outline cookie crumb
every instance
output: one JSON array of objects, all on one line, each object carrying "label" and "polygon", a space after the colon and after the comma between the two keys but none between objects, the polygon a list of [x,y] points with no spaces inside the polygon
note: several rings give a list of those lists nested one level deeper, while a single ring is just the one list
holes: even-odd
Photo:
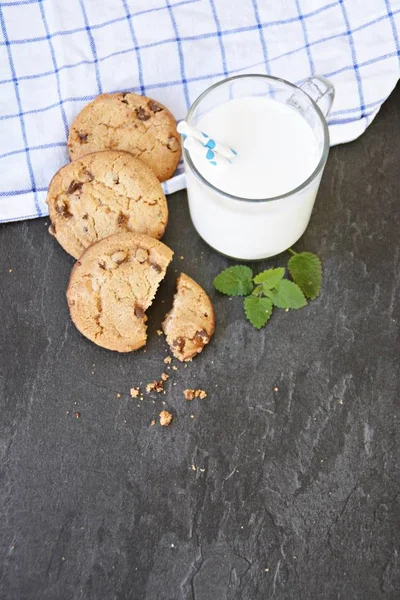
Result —
[{"label": "cookie crumb", "polygon": [[279,390],[280,389],[276,386],[272,389],[274,389],[274,392],[278,392]]},{"label": "cookie crumb", "polygon": [[138,387],[134,387],[130,389],[130,394],[132,398],[137,398],[139,396],[140,392],[140,388]]},{"label": "cookie crumb", "polygon": [[160,337],[163,333],[162,330],[157,330],[158,337],[159,335]]},{"label": "cookie crumb", "polygon": [[117,393],[117,398],[121,398],[121,394],[119,393]]},{"label": "cookie crumb", "polygon": [[172,414],[165,410],[162,410],[159,416],[160,420],[160,425],[163,426],[169,426],[172,420],[173,419]]},{"label": "cookie crumb", "polygon": [[190,415],[190,418],[193,419],[194,419],[194,415]]},{"label": "cookie crumb", "polygon": [[151,426],[155,426],[156,422],[155,419],[153,419],[150,424]]},{"label": "cookie crumb", "polygon": [[73,413],[73,416],[78,419],[81,417],[81,413],[77,411]]},{"label": "cookie crumb", "polygon": [[167,373],[163,372],[161,375],[161,380],[165,382],[169,379],[169,375]]},{"label": "cookie crumb", "polygon": [[163,391],[164,390],[163,385],[163,381],[161,380],[156,380],[146,385],[146,390],[148,393],[154,391],[158,392],[159,393]]},{"label": "cookie crumb", "polygon": [[184,396],[186,400],[193,400],[194,398],[198,398],[203,399],[207,397],[207,393],[205,390],[199,389],[188,389],[184,390]]},{"label": "cookie crumb", "polygon": [[189,401],[194,399],[195,395],[195,390],[193,389],[185,389],[184,391],[184,395],[185,399]]},{"label": "cookie crumb", "polygon": [[164,363],[167,364],[169,364],[173,361],[172,360],[171,356],[166,356],[164,359]]},{"label": "cookie crumb", "polygon": [[178,370],[178,367],[175,365],[173,365],[172,369],[176,371]]},{"label": "cookie crumb", "polygon": [[9,271],[7,272],[12,273],[13,271],[13,269],[9,269]]},{"label": "cookie crumb", "polygon": [[193,467],[191,467],[193,471],[196,471],[196,467],[193,463],[192,466]]},{"label": "cookie crumb", "polygon": [[184,256],[180,256],[180,259],[183,260],[184,258]]}]

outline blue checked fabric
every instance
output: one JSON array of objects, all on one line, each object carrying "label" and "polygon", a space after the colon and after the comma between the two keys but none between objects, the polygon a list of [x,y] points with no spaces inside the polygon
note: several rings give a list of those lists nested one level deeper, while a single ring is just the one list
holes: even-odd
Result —
[{"label": "blue checked fabric", "polygon": [[[243,72],[264,73],[282,77],[296,83],[313,74],[326,75],[336,87],[336,98],[329,120],[332,144],[350,141],[360,135],[372,121],[400,77],[400,0],[44,0],[0,0],[0,222],[27,219],[47,215],[46,190],[51,177],[68,159],[66,145],[69,125],[83,106],[101,92],[129,90],[148,95],[167,105],[179,120],[184,117],[190,105],[203,90],[221,78]],[[169,193],[185,187],[181,166],[175,177],[165,184],[165,191]]]}]

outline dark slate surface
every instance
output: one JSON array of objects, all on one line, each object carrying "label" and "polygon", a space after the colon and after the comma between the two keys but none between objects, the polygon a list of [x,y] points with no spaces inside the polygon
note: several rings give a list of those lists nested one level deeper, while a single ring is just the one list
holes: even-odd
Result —
[{"label": "dark slate surface", "polygon": [[[122,356],[99,349],[80,336],[69,320],[64,293],[73,262],[47,233],[46,219],[0,226],[1,294],[1,363],[0,367],[1,431],[1,598],[6,600],[133,599],[137,600],[400,599],[400,516],[399,351],[398,338],[400,279],[399,229],[400,153],[400,91],[399,87],[366,134],[356,142],[332,150],[310,227],[297,248],[317,251],[324,260],[325,278],[322,296],[303,311],[275,314],[267,329],[258,333],[243,318],[241,300],[221,297],[211,288],[211,279],[230,262],[212,251],[198,237],[191,226],[184,192],[170,198],[170,225],[165,239],[177,255],[150,315],[150,341],[145,352]],[[210,347],[188,367],[172,371],[166,394],[136,401],[129,397],[129,387],[160,377],[167,346],[156,331],[172,295],[176,272],[182,269],[203,284],[215,302],[218,329]],[[164,403],[174,414],[175,422],[170,428],[150,427]],[[184,402],[182,389],[199,386],[208,390],[208,399]],[[256,267],[284,264],[288,257],[284,255]]]}]

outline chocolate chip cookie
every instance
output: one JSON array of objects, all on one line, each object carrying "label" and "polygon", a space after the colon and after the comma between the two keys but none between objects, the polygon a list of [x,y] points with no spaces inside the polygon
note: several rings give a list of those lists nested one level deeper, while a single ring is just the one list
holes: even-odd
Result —
[{"label": "chocolate chip cookie", "polygon": [[168,209],[166,200],[159,181],[149,167],[129,153],[120,151],[104,151],[87,155],[62,167],[50,182],[47,199],[51,224],[50,231],[69,254],[78,258],[89,245],[112,234],[129,231],[147,234],[158,239],[164,234],[168,218]]},{"label": "chocolate chip cookie", "polygon": [[122,93],[102,94],[82,109],[73,122],[69,133],[68,150],[72,161],[86,154],[102,150],[115,149],[128,151],[148,165],[154,172],[160,181],[165,181],[173,175],[179,162],[181,154],[180,136],[177,132],[175,119],[165,106],[147,97],[127,92]]},{"label": "chocolate chip cookie", "polygon": [[183,362],[189,360],[202,351],[204,347],[210,340],[215,328],[215,318],[213,306],[205,291],[193,280],[182,272],[177,281],[177,291],[174,298],[172,309],[166,316],[162,325],[168,343],[174,356]]},{"label": "chocolate chip cookie", "polygon": [[172,259],[173,252],[161,242],[146,235],[128,232],[114,235],[104,239],[90,246],[76,263],[72,271],[67,292],[67,300],[72,320],[82,334],[101,347],[120,352],[130,352],[143,346],[146,342],[146,317],[145,312],[151,304],[161,281],[165,275],[167,267]]}]

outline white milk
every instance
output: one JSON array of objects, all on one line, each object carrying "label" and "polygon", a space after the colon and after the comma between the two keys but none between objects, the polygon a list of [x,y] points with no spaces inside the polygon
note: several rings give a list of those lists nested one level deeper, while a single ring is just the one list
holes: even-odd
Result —
[{"label": "white milk", "polygon": [[[255,97],[247,97],[231,100],[214,108],[193,124],[218,140],[232,146],[238,153],[231,166],[224,168],[213,167],[197,155],[190,155],[196,167],[206,180],[223,192],[242,198],[253,199],[266,199],[290,192],[307,180],[318,165],[322,149],[306,119],[294,108],[269,98]],[[308,186],[299,192],[280,200],[264,202],[248,202],[231,199],[212,190],[198,179],[186,164],[189,205],[194,225],[206,242],[224,254],[241,259],[257,259],[275,255],[287,249],[304,233],[310,218],[321,176],[316,177]]]}]

